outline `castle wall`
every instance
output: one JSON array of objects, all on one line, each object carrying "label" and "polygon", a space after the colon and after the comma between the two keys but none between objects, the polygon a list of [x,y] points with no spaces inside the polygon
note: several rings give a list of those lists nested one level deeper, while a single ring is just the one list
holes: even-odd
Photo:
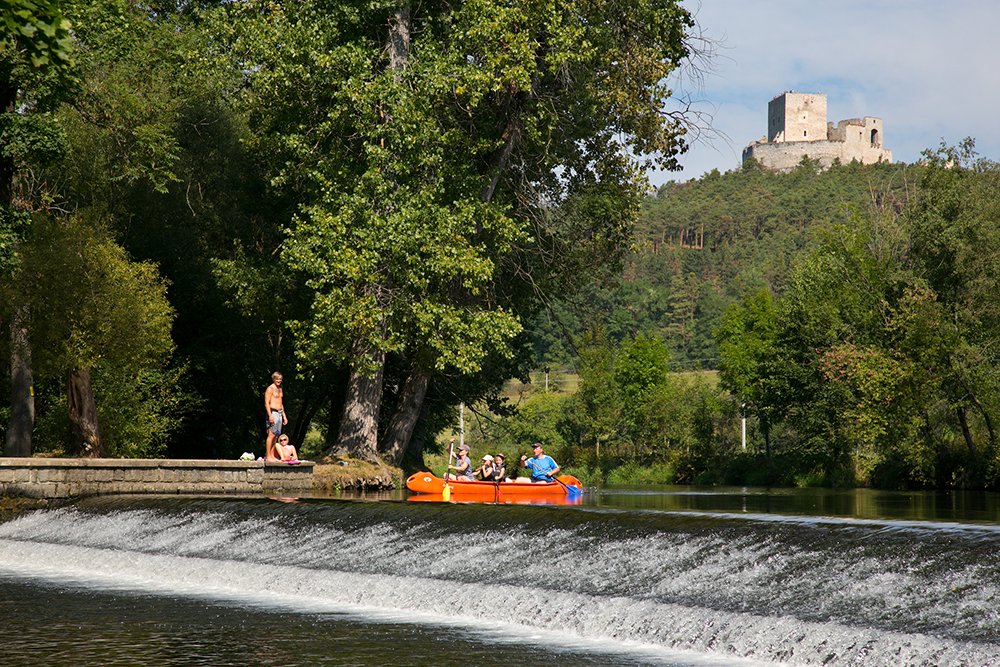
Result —
[{"label": "castle wall", "polygon": [[745,147],[741,161],[745,162],[752,157],[768,169],[783,171],[794,169],[801,161],[804,155],[814,160],[818,160],[823,168],[829,168],[836,159],[845,165],[855,160],[865,164],[880,162],[892,162],[891,151],[865,146],[854,145],[846,141],[830,141],[797,142],[755,143]]},{"label": "castle wall", "polygon": [[882,148],[882,123],[881,119],[869,117],[862,119],[852,119],[839,122],[837,130],[844,144],[844,155],[854,157],[865,164],[880,161],[892,162],[891,152]]},{"label": "castle wall", "polygon": [[753,157],[767,169],[788,170],[795,168],[804,156],[819,161],[823,168],[828,168],[836,159],[845,164],[855,160],[867,164],[892,161],[892,152],[883,148],[882,119],[870,117],[843,120],[836,125],[826,122],[826,96],[822,94],[792,93],[787,92],[772,99],[768,106],[768,137],[746,147],[743,152],[743,162]]},{"label": "castle wall", "polygon": [[830,167],[835,159],[841,158],[843,145],[840,141],[825,141],[797,142],[756,143],[744,149],[742,158],[744,163],[750,158],[754,158],[766,168],[775,170],[784,171],[794,169],[806,154],[811,159],[818,160],[824,168]]}]

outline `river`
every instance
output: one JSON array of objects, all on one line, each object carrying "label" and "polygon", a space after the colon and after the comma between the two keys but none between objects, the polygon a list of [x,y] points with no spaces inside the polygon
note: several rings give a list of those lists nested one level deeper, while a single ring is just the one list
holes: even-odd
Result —
[{"label": "river", "polygon": [[99,497],[31,512],[0,524],[0,616],[4,624],[0,665],[229,665],[540,666],[699,666],[760,665],[889,666],[1000,665],[1000,502],[995,494],[638,487],[590,490],[577,506],[411,502],[404,493],[382,498]]}]

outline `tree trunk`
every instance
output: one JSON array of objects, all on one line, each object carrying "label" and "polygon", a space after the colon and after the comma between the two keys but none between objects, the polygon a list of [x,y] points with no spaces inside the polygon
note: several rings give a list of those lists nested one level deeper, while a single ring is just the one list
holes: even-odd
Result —
[{"label": "tree trunk", "polygon": [[418,368],[415,362],[407,378],[402,391],[397,409],[390,422],[388,429],[383,438],[381,450],[385,459],[397,466],[402,462],[416,423],[420,415],[431,377],[430,373]]},{"label": "tree trunk", "polygon": [[34,401],[31,350],[28,338],[28,307],[21,305],[15,312],[11,329],[12,353],[12,391],[11,414],[7,430],[4,455],[10,457],[30,457],[32,450],[32,434],[35,410]]},{"label": "tree trunk", "polygon": [[390,57],[390,69],[397,73],[394,78],[399,84],[403,78],[398,74],[406,68],[410,49],[410,15],[408,5],[397,9],[390,23],[390,41],[389,45]]},{"label": "tree trunk", "polygon": [[[28,305],[20,305],[14,313],[12,329],[12,383],[11,414],[6,435],[4,456],[31,457],[34,412],[33,380],[31,368],[31,353],[28,337]],[[0,213],[6,217],[11,208],[15,166],[14,159],[4,150],[0,150]],[[16,109],[17,85],[13,80],[11,61],[0,62],[0,111],[11,113]],[[0,148],[7,148],[6,142]]]},{"label": "tree trunk", "polygon": [[100,434],[96,407],[89,375],[89,369],[77,369],[70,372],[67,379],[67,402],[69,417],[71,421],[75,447],[79,456],[86,457],[99,458],[104,456],[104,452]]},{"label": "tree trunk", "polygon": [[336,444],[328,454],[342,456],[346,454],[374,463],[378,463],[377,448],[378,426],[382,395],[385,354],[380,350],[365,350],[361,342],[355,341],[352,351],[352,359],[363,360],[367,357],[376,369],[370,378],[358,368],[363,362],[356,363],[352,366],[348,382],[343,415]]},{"label": "tree trunk", "polygon": [[978,461],[978,456],[974,441],[971,434],[968,424],[966,410],[963,406],[956,409],[963,435],[969,449],[973,461]]},{"label": "tree trunk", "polygon": [[405,451],[404,462],[412,466],[414,469],[423,470],[427,469],[423,457],[425,445],[427,426],[427,402],[425,400],[421,409],[416,426]]},{"label": "tree trunk", "polygon": [[769,423],[761,420],[761,430],[765,441],[766,455],[766,459],[769,466],[773,465],[770,439],[769,434]]},{"label": "tree trunk", "polygon": [[991,448],[995,451],[997,444],[994,428],[989,413],[983,404],[977,399],[975,395],[970,395],[971,401],[976,405],[983,417],[985,422],[990,439]]}]

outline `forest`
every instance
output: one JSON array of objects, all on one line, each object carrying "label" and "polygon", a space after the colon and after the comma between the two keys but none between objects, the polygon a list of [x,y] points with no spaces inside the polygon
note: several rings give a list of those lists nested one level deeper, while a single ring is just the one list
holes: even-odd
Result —
[{"label": "forest", "polygon": [[0,419],[6,456],[233,457],[263,448],[263,392],[273,371],[283,372],[291,439],[312,455],[421,463],[424,444],[455,422],[459,403],[497,405],[507,379],[526,376],[534,364],[529,326],[546,307],[591,282],[619,275],[651,167],[674,168],[694,118],[672,96],[669,75],[704,52],[691,15],[674,0],[536,3],[516,6],[492,0],[420,3],[372,0],[221,1],[15,0],[0,7],[5,29],[0,42],[0,362],[12,381],[0,386]]},{"label": "forest", "polygon": [[[998,480],[995,424],[1000,406],[998,291],[1000,164],[976,155],[972,139],[926,151],[920,164],[835,165],[824,172],[807,158],[790,173],[763,172],[753,163],[738,171],[665,186],[646,202],[621,279],[592,289],[557,319],[574,336],[578,387],[528,388],[517,397],[521,407],[515,416],[477,422],[479,438],[515,449],[524,439],[541,438],[560,454],[566,468],[587,481],[903,488],[997,488]],[[555,368],[566,362],[549,320],[536,343]]]},{"label": "forest", "polygon": [[154,2],[18,0],[4,7],[0,78],[0,340],[0,419],[5,455],[234,458],[264,449],[263,392],[273,371],[284,373],[292,442],[310,458],[351,457],[415,468],[434,463],[462,415],[473,446],[515,453],[536,440],[583,481],[948,488],[997,487],[998,343],[998,164],[976,154],[972,139],[926,151],[920,164],[836,164],[825,171],[807,157],[792,171],[775,174],[750,161],[741,169],[647,190],[647,170],[674,168],[699,120],[672,97],[670,75],[711,54],[689,13],[672,0],[549,3],[514,7],[490,0],[418,5],[347,0]]}]

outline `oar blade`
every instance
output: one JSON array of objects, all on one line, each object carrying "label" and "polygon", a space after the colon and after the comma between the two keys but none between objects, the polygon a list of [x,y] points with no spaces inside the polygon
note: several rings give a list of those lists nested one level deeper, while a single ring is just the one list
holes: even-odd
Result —
[{"label": "oar blade", "polygon": [[582,484],[576,477],[569,475],[560,475],[556,480],[563,483],[567,491],[568,495],[575,496],[583,494]]}]

